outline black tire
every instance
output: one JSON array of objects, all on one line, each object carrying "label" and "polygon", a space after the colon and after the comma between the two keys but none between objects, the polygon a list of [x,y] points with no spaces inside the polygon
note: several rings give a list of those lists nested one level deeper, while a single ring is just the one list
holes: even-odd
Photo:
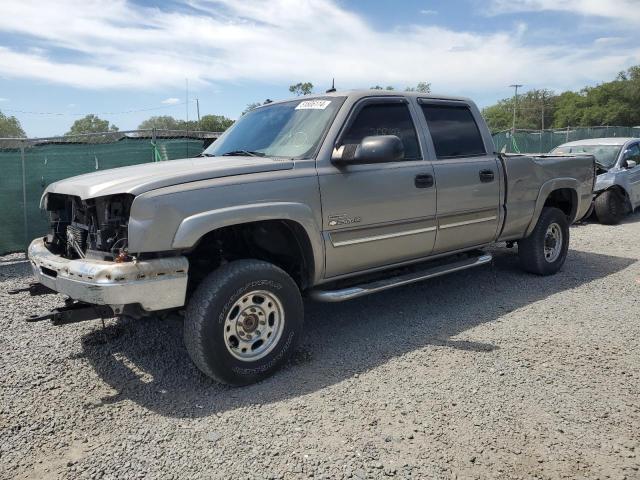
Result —
[{"label": "black tire", "polygon": [[[518,250],[520,265],[525,271],[539,275],[551,275],[557,273],[563,265],[566,259],[569,245],[569,224],[566,216],[560,209],[551,207],[544,207],[535,227],[530,236],[518,242]],[[553,250],[554,255],[548,258],[545,252],[545,247],[548,241],[550,249],[558,245],[558,241],[550,231],[554,232],[559,231],[561,235],[559,242],[559,251]],[[552,230],[551,225],[557,226]],[[553,247],[549,242],[554,241]]]},{"label": "black tire", "polygon": [[625,207],[624,200],[621,194],[615,190],[606,190],[596,197],[595,202],[595,213],[600,223],[610,225],[617,224],[625,217]]},{"label": "black tire", "polygon": [[[258,382],[271,375],[286,362],[293,351],[301,335],[303,326],[303,304],[298,286],[289,275],[274,265],[260,260],[238,260],[222,266],[202,280],[188,303],[184,324],[184,341],[190,357],[201,371],[218,382],[238,386]],[[271,298],[282,313],[282,324],[271,340],[265,339],[259,348],[265,347],[264,357],[254,359],[239,359],[236,355],[252,355],[253,347],[246,353],[240,353],[243,335],[259,334],[263,324],[265,332],[269,327],[271,315],[264,302],[264,313],[258,303],[261,295],[268,306],[272,307]],[[258,329],[247,333],[243,319],[254,316],[256,321],[250,323]],[[248,299],[247,308],[241,303]],[[251,296],[250,292],[264,292]],[[257,310],[258,314],[248,313]],[[239,330],[238,336],[233,334]],[[252,346],[258,345],[257,340]]]}]

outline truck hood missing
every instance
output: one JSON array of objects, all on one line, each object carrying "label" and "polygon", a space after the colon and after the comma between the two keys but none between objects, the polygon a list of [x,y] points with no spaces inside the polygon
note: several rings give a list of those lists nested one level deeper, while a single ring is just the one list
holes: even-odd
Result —
[{"label": "truck hood missing", "polygon": [[118,168],[95,172],[73,177],[52,183],[44,192],[71,195],[86,199],[124,193],[136,195],[156,189],[179,184],[222,177],[281,170],[287,170],[293,168],[294,161],[287,159],[280,159],[244,156],[235,157],[201,157],[152,163]]}]

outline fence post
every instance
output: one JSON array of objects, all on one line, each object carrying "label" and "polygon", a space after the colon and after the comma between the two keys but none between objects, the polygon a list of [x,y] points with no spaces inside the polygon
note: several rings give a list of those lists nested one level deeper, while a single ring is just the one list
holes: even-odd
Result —
[{"label": "fence post", "polygon": [[154,126],[151,133],[152,137],[151,144],[152,142],[152,162],[156,162],[157,158],[156,149],[157,149],[156,144],[156,129]]},{"label": "fence post", "polygon": [[26,181],[26,175],[25,152],[25,140],[21,140],[20,145],[21,156],[22,174],[22,186],[23,208],[23,227],[24,231],[25,253],[27,250],[29,241],[28,234],[28,225],[27,204]]},{"label": "fence post", "polygon": [[569,130],[570,128],[568,124],[566,132],[566,142],[570,141],[569,140]]}]

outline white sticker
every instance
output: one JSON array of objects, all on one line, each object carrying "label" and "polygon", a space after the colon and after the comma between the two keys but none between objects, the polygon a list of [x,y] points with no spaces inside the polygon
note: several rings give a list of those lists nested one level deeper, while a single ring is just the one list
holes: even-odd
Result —
[{"label": "white sticker", "polygon": [[295,110],[308,109],[317,109],[322,110],[326,109],[331,102],[330,100],[307,100],[303,101],[296,106]]}]

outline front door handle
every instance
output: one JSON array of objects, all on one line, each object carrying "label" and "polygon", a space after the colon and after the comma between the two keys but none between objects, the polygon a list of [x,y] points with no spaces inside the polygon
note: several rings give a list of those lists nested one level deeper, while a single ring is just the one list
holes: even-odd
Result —
[{"label": "front door handle", "polygon": [[419,174],[417,175],[416,175],[414,183],[416,188],[428,188],[433,187],[434,183],[433,175],[429,174]]},{"label": "front door handle", "polygon": [[491,170],[481,170],[479,173],[479,177],[481,182],[485,183],[492,182],[494,179],[494,172]]}]

